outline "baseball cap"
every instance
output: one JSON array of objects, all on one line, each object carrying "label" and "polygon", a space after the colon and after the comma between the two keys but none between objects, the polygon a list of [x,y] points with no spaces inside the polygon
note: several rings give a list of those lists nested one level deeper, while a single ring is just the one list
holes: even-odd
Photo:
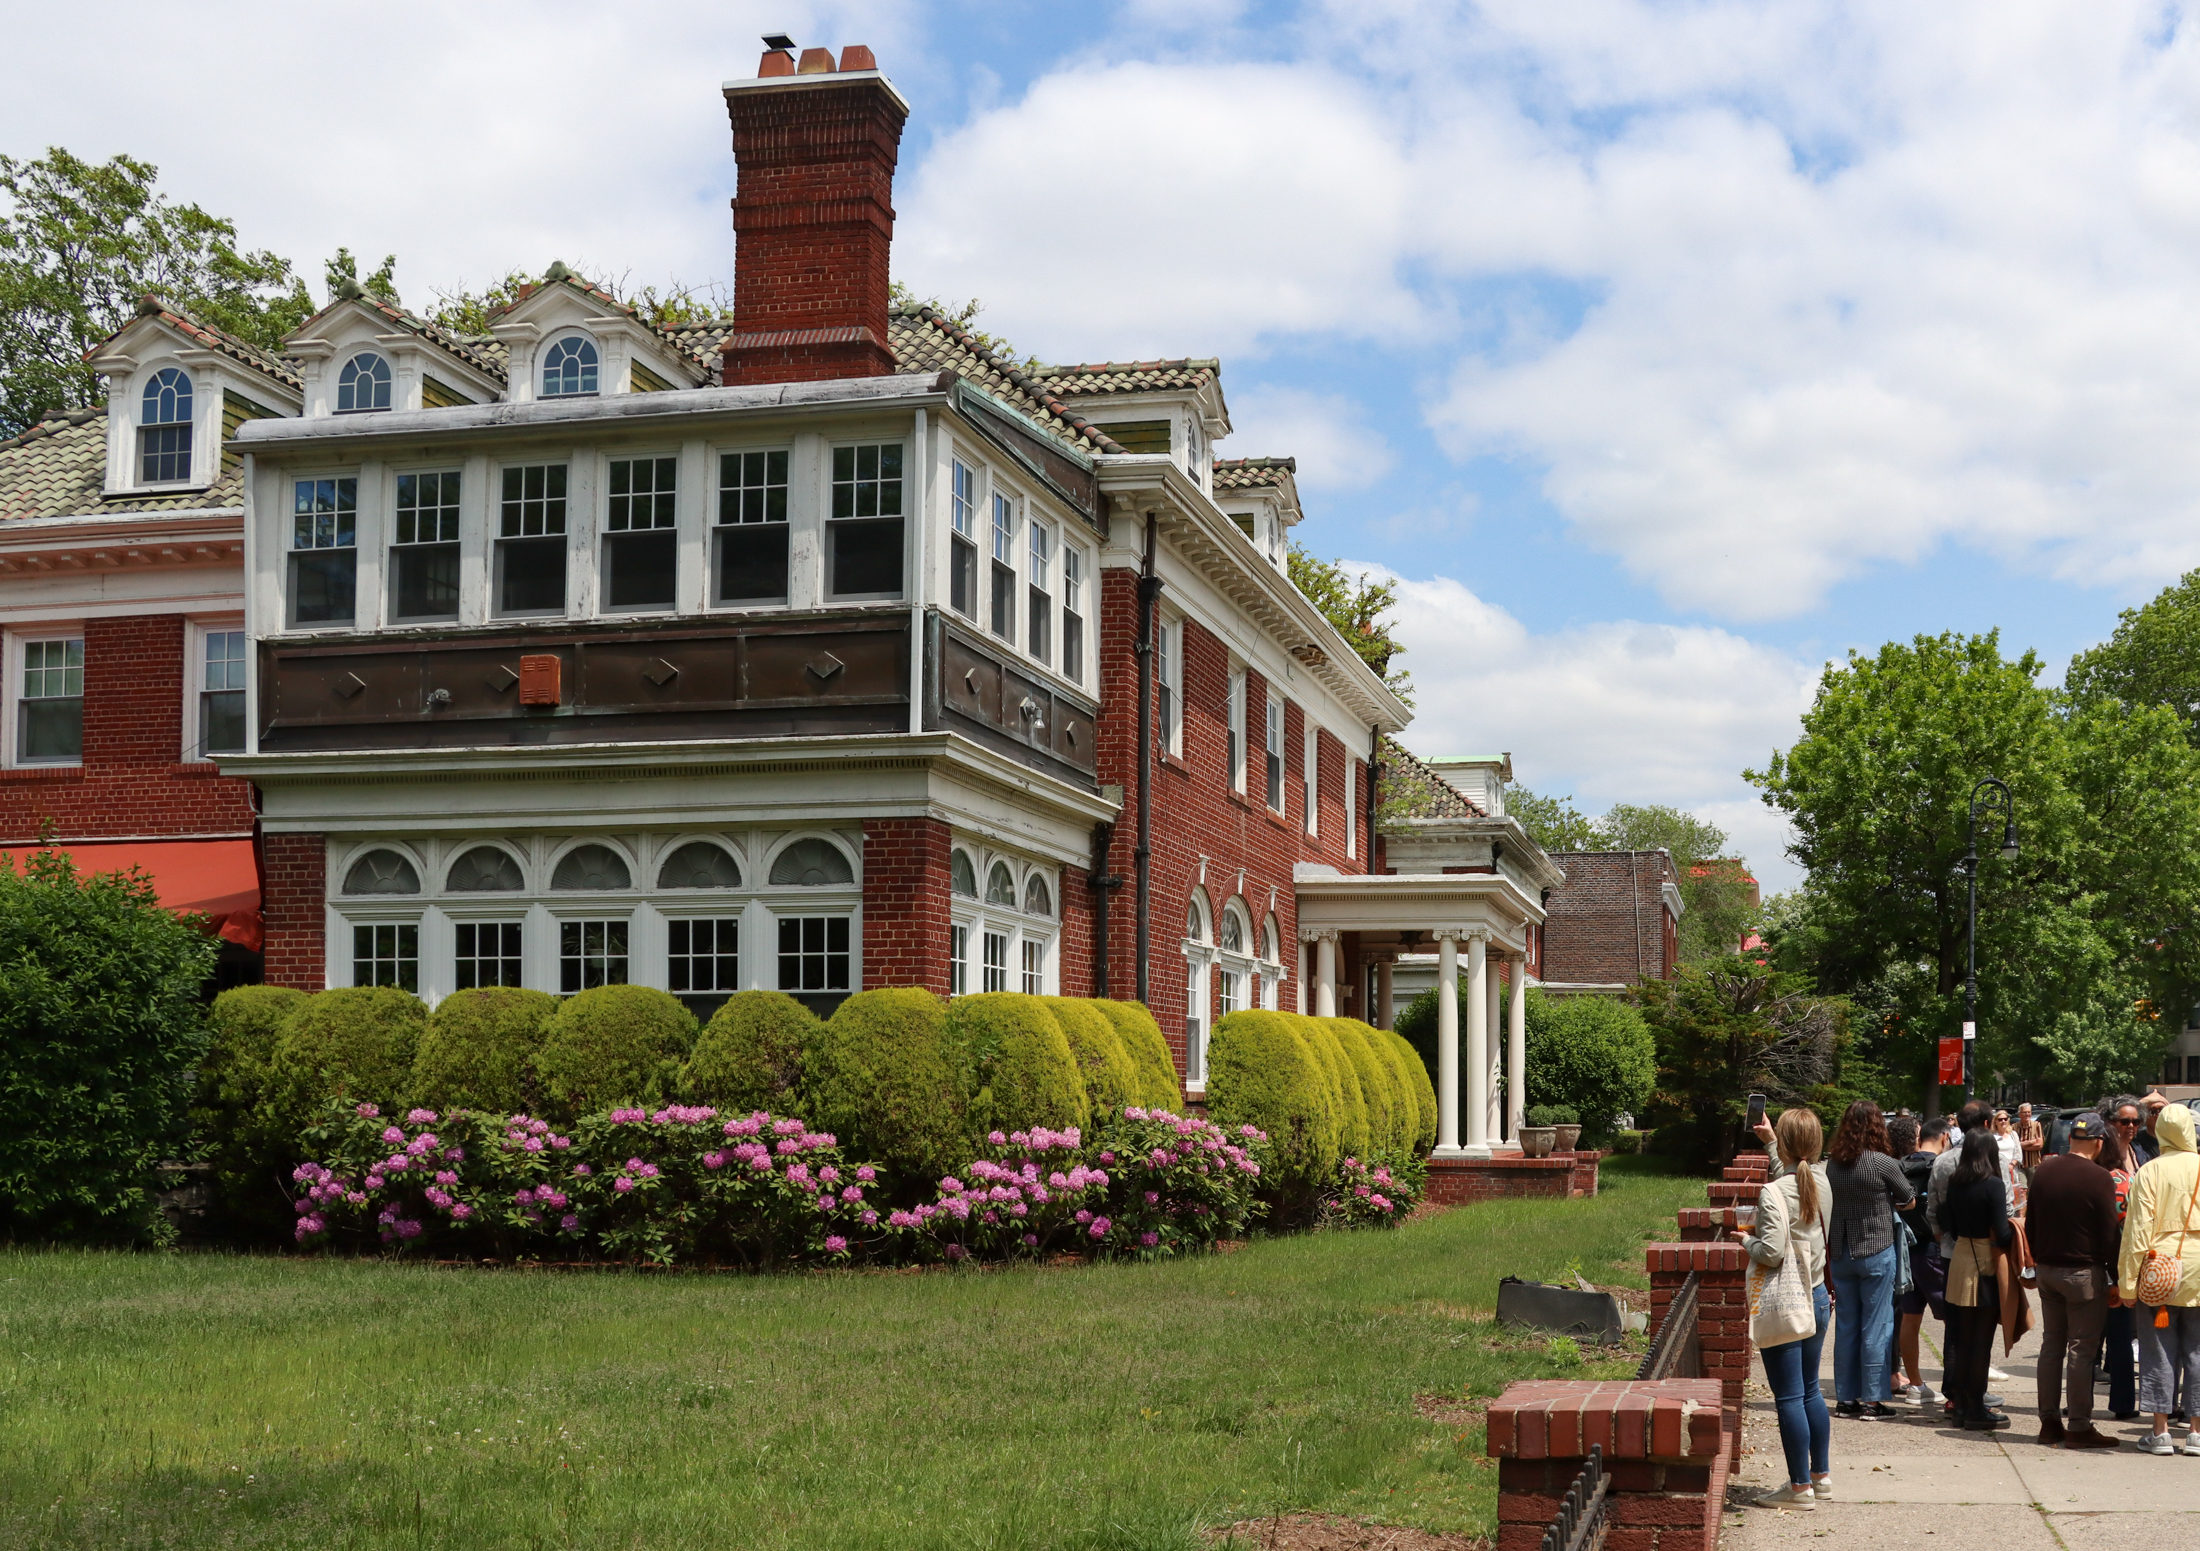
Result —
[{"label": "baseball cap", "polygon": [[2100,1115],[2090,1112],[2080,1113],[2073,1121],[2069,1133],[2070,1140],[2096,1140],[2105,1138],[2106,1126]]}]

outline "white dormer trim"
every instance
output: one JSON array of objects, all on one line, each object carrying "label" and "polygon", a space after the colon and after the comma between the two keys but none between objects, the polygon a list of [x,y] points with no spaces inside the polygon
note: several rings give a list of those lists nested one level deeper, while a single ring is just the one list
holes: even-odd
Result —
[{"label": "white dormer trim", "polygon": [[[208,489],[221,478],[224,399],[231,392],[279,415],[297,415],[300,397],[284,383],[251,369],[225,353],[211,349],[148,315],[123,328],[89,364],[104,380],[108,402],[106,455],[102,495],[116,497],[190,492]],[[176,367],[188,376],[192,390],[190,476],[180,481],[144,481],[139,453],[145,387],[163,368]]]},{"label": "white dormer trim", "polygon": [[501,396],[499,383],[411,329],[395,327],[384,313],[348,297],[332,304],[306,326],[313,332],[302,331],[285,341],[286,352],[298,362],[303,382],[304,416],[314,418],[336,414],[343,366],[364,351],[382,355],[392,369],[392,412],[425,408],[425,379],[431,377],[478,403],[496,402]]},{"label": "white dormer trim", "polygon": [[632,372],[636,364],[678,390],[708,385],[708,375],[692,360],[667,345],[656,332],[624,312],[606,311],[597,301],[563,281],[546,281],[506,312],[490,331],[506,345],[508,356],[507,398],[515,404],[542,400],[542,362],[550,346],[561,338],[578,335],[595,344],[599,358],[598,397],[630,393]]}]

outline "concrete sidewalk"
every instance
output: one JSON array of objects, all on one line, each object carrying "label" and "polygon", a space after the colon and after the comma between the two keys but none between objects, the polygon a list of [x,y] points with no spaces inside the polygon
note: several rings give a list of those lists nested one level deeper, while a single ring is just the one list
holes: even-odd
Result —
[{"label": "concrete sidewalk", "polygon": [[[2131,1449],[2073,1452],[2034,1443],[2039,1424],[2035,1389],[2040,1338],[2036,1329],[2009,1356],[1996,1355],[1996,1366],[2012,1376],[1992,1387],[2007,1400],[2012,1427],[1994,1434],[1964,1433],[1949,1426],[1938,1403],[1922,1410],[1900,1404],[1901,1418],[1877,1423],[1833,1419],[1830,1463],[1835,1497],[1806,1512],[1735,1506],[1733,1500],[1779,1484],[1786,1475],[1772,1402],[1759,1365],[1747,1392],[1742,1469],[1736,1474],[1721,1540],[1725,1551],[1761,1551],[1831,1534],[1863,1537],[1862,1545],[1920,1551],[1926,1540],[1972,1541],[1985,1534],[2003,1551],[2104,1551],[2132,1540],[2200,1534],[2200,1458],[2149,1456]],[[2096,1390],[2096,1424],[2106,1433],[2130,1441],[2151,1428],[2151,1419],[2119,1424],[2107,1416],[2105,1385]],[[1942,1374],[1933,1345],[1940,1326],[1927,1316],[1925,1378],[1937,1391]],[[1829,1409],[1835,1399],[1832,1334],[1829,1328],[1822,1379]],[[1983,1516],[1963,1516],[1933,1510],[1972,1504],[1989,1511]]]}]

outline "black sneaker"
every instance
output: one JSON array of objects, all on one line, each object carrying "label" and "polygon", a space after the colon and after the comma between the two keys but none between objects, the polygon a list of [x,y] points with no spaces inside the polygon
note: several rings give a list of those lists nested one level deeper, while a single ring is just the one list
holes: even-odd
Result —
[{"label": "black sneaker", "polygon": [[1874,1401],[1861,1406],[1859,1414],[1861,1419],[1874,1421],[1892,1419],[1897,1415],[1894,1409],[1884,1402]]},{"label": "black sneaker", "polygon": [[1860,1402],[1851,1401],[1837,1403],[1834,1414],[1839,1417],[1847,1419],[1861,1419],[1864,1413],[1863,1407]]}]

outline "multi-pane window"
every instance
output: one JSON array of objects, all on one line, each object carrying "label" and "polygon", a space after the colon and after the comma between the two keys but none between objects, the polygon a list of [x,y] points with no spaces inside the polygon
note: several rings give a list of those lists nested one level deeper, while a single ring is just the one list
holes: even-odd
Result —
[{"label": "multi-pane window", "polygon": [[983,933],[983,976],[982,989],[987,992],[1003,991],[1007,990],[1007,964],[1009,937],[1006,933],[988,931]]},{"label": "multi-pane window", "polygon": [[1182,756],[1181,725],[1182,624],[1160,624],[1155,655],[1158,690],[1158,720],[1161,745],[1165,752]]},{"label": "multi-pane window", "polygon": [[1084,559],[1082,550],[1066,545],[1062,549],[1062,648],[1061,671],[1071,681],[1081,683],[1083,678],[1084,618]]},{"label": "multi-pane window", "polygon": [[1225,969],[1218,973],[1218,992],[1220,1013],[1225,1016],[1239,1009],[1243,1004],[1241,998],[1242,976],[1237,972]]},{"label": "multi-pane window", "polygon": [[673,919],[668,921],[668,989],[675,993],[702,992],[734,992],[740,988],[738,958],[739,918],[710,918]]},{"label": "multi-pane window", "polygon": [[355,616],[357,479],[345,477],[295,480],[294,485],[291,595],[293,622],[297,624],[350,623]]},{"label": "multi-pane window", "polygon": [[788,453],[782,450],[721,454],[716,566],[718,602],[783,602],[789,597],[788,525]]},{"label": "multi-pane window", "polygon": [[568,471],[565,463],[507,467],[503,470],[496,564],[498,607],[504,613],[562,612],[566,606],[566,534]]},{"label": "multi-pane window", "polygon": [[821,917],[781,917],[778,922],[779,948],[779,989],[790,992],[844,992],[850,987],[849,918],[842,916]]},{"label": "multi-pane window", "polygon": [[199,715],[199,754],[241,753],[245,746],[246,635],[243,630],[205,632]]},{"label": "multi-pane window", "polygon": [[1044,943],[1027,938],[1021,942],[1021,989],[1025,994],[1034,995],[1044,994]]},{"label": "multi-pane window", "polygon": [[1014,508],[1009,497],[996,494],[992,502],[991,549],[991,595],[990,626],[994,634],[1003,639],[1013,641],[1015,629]]},{"label": "multi-pane window", "polygon": [[972,620],[977,617],[976,581],[977,551],[975,534],[976,508],[975,474],[971,468],[958,460],[952,464],[951,493],[951,603],[955,611]]},{"label": "multi-pane window", "polygon": [[358,986],[394,986],[409,992],[418,992],[418,925],[409,923],[358,924],[353,927],[353,985]]},{"label": "multi-pane window", "polygon": [[456,470],[398,475],[392,555],[393,616],[398,619],[451,619],[458,615],[460,582],[459,511],[462,475]]},{"label": "multi-pane window", "polygon": [[1243,793],[1246,789],[1246,751],[1247,685],[1244,672],[1232,672],[1230,677],[1227,722],[1227,768],[1231,789]]},{"label": "multi-pane window", "polygon": [[25,641],[19,709],[18,758],[21,762],[75,762],[81,759],[83,716],[83,643],[81,638]]},{"label": "multi-pane window", "polygon": [[554,342],[544,355],[542,392],[545,397],[586,395],[598,392],[600,358],[596,346],[584,337],[570,336]]},{"label": "multi-pane window", "polygon": [[371,352],[362,352],[346,361],[339,374],[337,413],[388,411],[392,406],[392,374],[386,358]]},{"label": "multi-pane window", "polygon": [[1268,807],[1280,813],[1284,810],[1283,757],[1285,716],[1282,702],[1270,696],[1266,704],[1266,795]]},{"label": "multi-pane window", "polygon": [[952,996],[966,994],[968,990],[969,966],[970,927],[956,924],[951,930],[950,992]]},{"label": "multi-pane window", "polygon": [[1187,1082],[1203,1083],[1205,1079],[1206,1016],[1205,991],[1206,965],[1194,959],[1187,965],[1185,1036],[1185,1046],[1187,1054]]},{"label": "multi-pane window", "polygon": [[598,986],[628,984],[629,954],[629,921],[622,919],[606,920],[565,920],[560,922],[561,991],[567,995]]},{"label": "multi-pane window", "polygon": [[517,921],[494,922],[460,922],[456,924],[455,986],[460,989],[522,985],[523,968],[523,924]]},{"label": "multi-pane window", "polygon": [[1050,661],[1052,656],[1052,598],[1053,530],[1045,524],[1034,521],[1029,524],[1027,597],[1027,648],[1031,656],[1042,662]]},{"label": "multi-pane window", "polygon": [[902,591],[903,535],[903,446],[891,442],[834,448],[829,535],[829,592],[836,597],[892,596]]},{"label": "multi-pane window", "polygon": [[190,378],[178,368],[162,368],[148,382],[142,396],[139,441],[141,477],[145,483],[173,483],[186,481],[191,477],[193,394]]},{"label": "multi-pane window", "polygon": [[676,512],[678,460],[674,457],[612,459],[608,471],[609,499],[605,539],[606,601],[610,608],[665,608],[676,602],[677,549]]}]

